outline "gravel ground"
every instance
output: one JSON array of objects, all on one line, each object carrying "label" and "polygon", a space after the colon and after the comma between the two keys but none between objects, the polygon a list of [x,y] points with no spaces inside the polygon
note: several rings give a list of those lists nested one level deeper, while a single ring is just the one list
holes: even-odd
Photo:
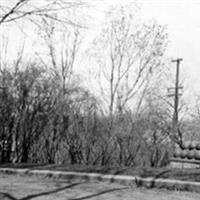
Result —
[{"label": "gravel ground", "polygon": [[57,179],[40,177],[32,176],[10,175],[0,174],[0,200],[85,200],[89,199],[94,200],[103,200],[101,199],[110,200],[150,200],[148,199],[157,200],[200,200],[200,194],[196,193],[163,190],[138,188],[133,187],[129,187],[117,184],[94,182],[90,183],[81,181],[69,181],[62,179]]}]

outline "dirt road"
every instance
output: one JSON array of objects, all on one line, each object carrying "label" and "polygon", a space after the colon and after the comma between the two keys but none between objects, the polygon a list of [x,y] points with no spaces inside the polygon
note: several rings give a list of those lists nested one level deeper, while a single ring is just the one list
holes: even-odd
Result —
[{"label": "dirt road", "polygon": [[32,176],[32,177],[16,175],[8,175],[0,174],[0,200],[88,200],[86,199],[93,200],[147,200],[151,199],[156,200],[200,200],[200,194],[194,193],[162,190],[138,188],[133,187],[129,187],[117,184],[101,183],[97,182],[91,183],[80,181],[70,181],[59,179],[36,177]]}]

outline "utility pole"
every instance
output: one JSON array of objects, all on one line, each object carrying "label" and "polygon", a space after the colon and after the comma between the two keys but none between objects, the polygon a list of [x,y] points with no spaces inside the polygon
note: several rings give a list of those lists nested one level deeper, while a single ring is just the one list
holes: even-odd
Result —
[{"label": "utility pole", "polygon": [[179,98],[179,89],[183,88],[181,87],[179,87],[179,73],[180,63],[183,59],[181,58],[177,58],[179,59],[172,60],[172,62],[176,62],[177,66],[176,64],[176,73],[175,88],[175,92],[174,97],[175,95],[174,102],[174,108],[173,123],[173,129],[175,130],[177,129],[178,121],[178,114]]},{"label": "utility pole", "polygon": [[177,133],[178,127],[178,111],[179,101],[179,97],[181,94],[179,92],[180,89],[184,89],[183,88],[182,86],[179,86],[179,74],[180,62],[184,59],[180,58],[176,58],[178,59],[174,59],[171,61],[176,63],[176,74],[175,85],[174,89],[172,86],[172,88],[168,88],[168,92],[171,92],[169,91],[173,90],[173,93],[168,95],[169,96],[174,96],[174,110],[172,122],[172,135],[173,133],[172,137],[173,149],[175,148],[175,138]]}]

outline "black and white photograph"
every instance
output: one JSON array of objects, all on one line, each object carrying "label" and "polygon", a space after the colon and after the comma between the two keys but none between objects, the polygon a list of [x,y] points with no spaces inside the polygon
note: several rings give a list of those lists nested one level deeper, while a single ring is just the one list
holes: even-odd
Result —
[{"label": "black and white photograph", "polygon": [[200,200],[200,0],[0,0],[0,200],[163,200]]}]

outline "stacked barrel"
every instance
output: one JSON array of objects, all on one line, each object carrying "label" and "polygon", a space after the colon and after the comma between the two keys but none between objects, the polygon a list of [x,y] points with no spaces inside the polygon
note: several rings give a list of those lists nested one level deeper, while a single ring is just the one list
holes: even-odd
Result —
[{"label": "stacked barrel", "polygon": [[181,146],[177,147],[176,148],[175,152],[174,153],[174,158],[188,160],[198,160],[199,162],[200,158],[200,142],[193,141],[191,142],[184,142]]}]

